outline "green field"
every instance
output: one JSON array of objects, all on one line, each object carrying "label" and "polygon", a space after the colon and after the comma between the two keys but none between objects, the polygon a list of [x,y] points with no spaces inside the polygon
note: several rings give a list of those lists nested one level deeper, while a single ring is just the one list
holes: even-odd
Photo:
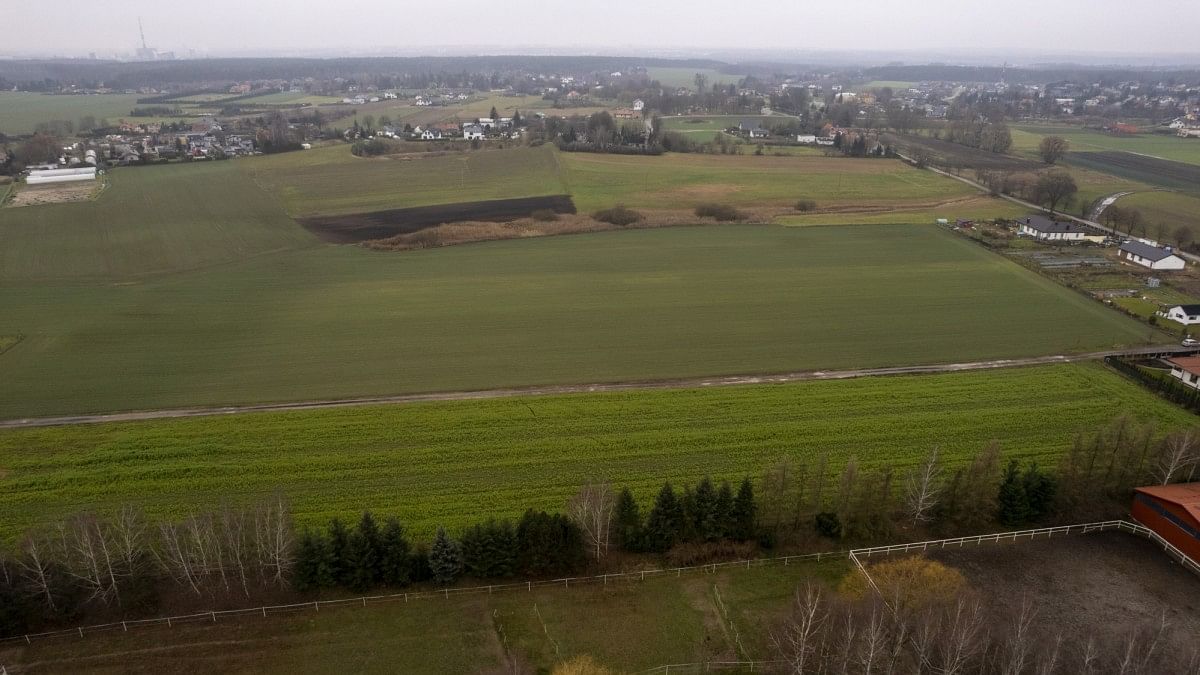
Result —
[{"label": "green field", "polygon": [[[625,231],[470,245],[394,254],[349,247],[317,246],[298,228],[260,231],[243,251],[222,240],[250,228],[234,221],[231,234],[216,228],[210,245],[177,246],[162,233],[194,231],[185,223],[223,224],[205,208],[227,208],[228,195],[201,197],[206,181],[181,181],[196,186],[194,211],[162,201],[161,222],[112,230],[121,245],[66,248],[78,214],[42,223],[33,237],[25,218],[6,219],[0,230],[10,260],[0,292],[0,333],[27,337],[0,358],[0,418],[90,411],[320,398],[438,390],[937,362],[1036,355],[1140,343],[1150,337],[1149,329],[933,226],[833,228],[714,226]],[[117,179],[162,181],[173,173],[127,170]],[[134,283],[79,284],[81,275]],[[148,273],[201,267],[159,279],[141,278]],[[194,166],[180,165],[173,176],[188,179]],[[265,208],[268,199],[239,199],[239,203]],[[114,256],[131,249],[145,252],[117,261]],[[197,169],[220,173],[235,162]],[[292,247],[244,261],[232,258]],[[889,163],[862,162],[855,166],[884,167]]]},{"label": "green field", "polygon": [[910,81],[884,80],[872,80],[858,87],[858,89],[867,90],[878,89],[888,87],[898,91],[907,89],[912,87],[918,83]]},{"label": "green field", "polygon": [[1070,142],[1072,151],[1080,152],[1108,150],[1125,151],[1193,164],[1200,164],[1200,140],[1179,138],[1173,135],[1151,134],[1140,134],[1132,136],[1120,136],[1074,126],[1062,125],[1017,125],[1012,130],[1015,151],[1036,158],[1038,145],[1043,137],[1049,135],[1061,136]]},{"label": "green field", "polygon": [[706,134],[710,136],[730,127],[736,127],[742,122],[758,123],[769,128],[772,122],[778,123],[785,122],[788,118],[780,116],[746,115],[742,116],[730,115],[698,116],[690,115],[662,117],[664,129],[683,133]]},{"label": "green field", "polygon": [[282,213],[278,203],[245,179],[231,161],[131,168],[109,172],[109,185],[98,199],[85,202],[0,209],[0,282],[35,282],[43,280],[124,280],[156,274],[209,267],[271,252],[316,245],[316,239],[298,227]]},{"label": "green field", "polygon": [[695,90],[694,76],[698,73],[707,77],[707,85],[710,89],[715,84],[735,84],[744,76],[740,75],[723,73],[715,69],[676,67],[647,67],[647,75],[650,79],[659,81],[662,86],[674,88],[683,87]]},{"label": "green field", "polygon": [[82,116],[92,115],[99,124],[104,118],[114,123],[121,118],[131,119],[130,114],[140,96],[123,94],[93,95],[52,95],[22,92],[0,92],[0,132],[12,135],[32,133],[38,123],[61,119],[77,125]]},{"label": "green field", "polygon": [[634,207],[653,208],[690,208],[703,202],[723,202],[745,206],[792,205],[799,197],[810,197],[827,206],[903,208],[907,205],[923,205],[978,193],[973,188],[933,173],[916,170],[897,160],[849,160],[845,158],[699,155],[695,154],[669,154],[653,157],[610,155],[583,153],[561,153],[558,158],[565,172],[566,191],[574,196],[577,207],[584,212],[621,203]]},{"label": "green field", "polygon": [[876,212],[863,211],[859,212],[811,213],[779,216],[774,222],[785,225],[808,226],[875,224],[930,224],[944,218],[951,223],[960,218],[977,220],[1010,219],[1028,215],[1029,210],[1002,199],[979,196],[946,203],[933,208]]},{"label": "green field", "polygon": [[[461,673],[496,672],[504,652],[519,654],[541,672],[580,654],[627,673],[672,663],[769,657],[767,626],[786,605],[798,585],[812,580],[832,584],[851,572],[847,560],[836,561],[726,570],[711,574],[650,578],[642,582],[568,588],[546,588],[525,592],[395,602],[241,619],[95,635],[82,640],[34,642],[33,646],[0,646],[0,660],[15,669],[34,664],[61,672],[94,669],[138,673],[191,672],[254,672]],[[732,637],[736,630],[743,646]]]},{"label": "green field", "polygon": [[316,105],[336,103],[340,103],[342,99],[338,97],[309,94],[305,92],[275,92],[244,99],[234,102],[238,105]]},{"label": "green field", "polygon": [[1001,440],[1005,456],[1035,459],[1052,467],[1079,430],[1093,430],[1120,413],[1155,423],[1163,431],[1194,423],[1193,417],[1094,363],[962,373],[687,390],[662,390],[378,406],[5,431],[0,434],[0,538],[8,541],[28,526],[57,519],[85,507],[105,511],[127,502],[141,504],[152,517],[175,516],[230,500],[252,499],[279,490],[289,496],[299,524],[320,524],[335,516],[350,519],[363,509],[399,516],[416,535],[426,537],[439,524],[455,529],[487,517],[518,517],[527,507],[558,509],[587,479],[598,476],[629,487],[647,504],[663,481],[694,481],[705,475],[723,478],[759,477],[764,468],[785,457],[813,466],[819,453],[828,453],[833,473],[852,455],[865,467],[909,467],[933,445],[941,447],[948,463],[955,466],[990,440]]}]

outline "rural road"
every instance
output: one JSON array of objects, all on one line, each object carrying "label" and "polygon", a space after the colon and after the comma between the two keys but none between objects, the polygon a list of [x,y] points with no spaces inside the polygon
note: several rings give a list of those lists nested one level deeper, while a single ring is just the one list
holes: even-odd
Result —
[{"label": "rural road", "polygon": [[0,420],[0,429],[11,429],[214,416],[264,412],[290,411],[442,401],[482,400],[515,397],[650,390],[701,388],[843,379],[897,375],[946,373],[1097,360],[1110,356],[1138,356],[1197,352],[1180,346],[1150,346],[1143,348],[959,363],[843,370],[801,371],[786,373],[567,385],[560,385],[400,395],[345,399],[214,407],[182,408],[52,417]]}]

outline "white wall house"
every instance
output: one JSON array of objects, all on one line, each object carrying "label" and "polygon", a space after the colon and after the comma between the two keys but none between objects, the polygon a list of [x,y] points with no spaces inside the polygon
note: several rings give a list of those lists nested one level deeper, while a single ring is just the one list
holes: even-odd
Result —
[{"label": "white wall house", "polygon": [[1187,305],[1177,305],[1160,314],[1169,319],[1185,325],[1191,325],[1200,324],[1200,304],[1191,304]]},{"label": "white wall house", "polygon": [[484,131],[483,127],[477,124],[468,124],[463,126],[463,138],[467,140],[482,140],[484,137]]},{"label": "white wall house", "polygon": [[1131,239],[1122,244],[1119,250],[1119,257],[1125,261],[1155,270],[1180,270],[1185,268],[1187,262],[1181,257],[1168,248],[1162,248]]},{"label": "white wall house", "polygon": [[1069,221],[1057,221],[1038,215],[1033,215],[1019,220],[1020,225],[1019,232],[1024,235],[1029,236],[1041,241],[1083,242],[1087,238],[1090,232],[1085,226]]},{"label": "white wall house", "polygon": [[1185,385],[1195,389],[1200,389],[1200,357],[1192,356],[1190,357],[1179,357],[1166,360],[1171,367],[1171,375],[1181,381]]},{"label": "white wall house", "polygon": [[802,144],[816,144],[818,139],[816,135],[810,134],[799,134],[796,138],[796,142]]}]

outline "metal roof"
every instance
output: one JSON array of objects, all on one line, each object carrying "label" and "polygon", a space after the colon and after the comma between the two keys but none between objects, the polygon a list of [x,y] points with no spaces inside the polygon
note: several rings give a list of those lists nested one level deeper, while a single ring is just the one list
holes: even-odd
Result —
[{"label": "metal roof", "polygon": [[1193,482],[1160,486],[1138,487],[1136,491],[1162,501],[1170,502],[1184,509],[1196,522],[1200,524],[1200,482]]}]

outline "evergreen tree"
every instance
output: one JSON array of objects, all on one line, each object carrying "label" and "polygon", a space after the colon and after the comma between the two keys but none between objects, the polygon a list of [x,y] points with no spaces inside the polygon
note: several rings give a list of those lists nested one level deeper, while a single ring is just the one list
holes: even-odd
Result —
[{"label": "evergreen tree", "polygon": [[335,586],[332,552],[328,540],[318,532],[305,530],[298,543],[295,558],[295,565],[292,583],[295,589],[301,592]]},{"label": "evergreen tree", "polygon": [[522,124],[522,118],[519,110],[515,110],[512,119],[512,123],[514,128],[519,128]]},{"label": "evergreen tree", "polygon": [[360,530],[356,529],[349,536],[344,559],[345,585],[350,589],[357,592],[362,592],[374,586],[378,581],[377,571],[379,562],[375,555],[375,551],[367,538]]},{"label": "evergreen tree", "polygon": [[734,528],[733,513],[734,499],[731,487],[728,481],[722,481],[717,493],[715,505],[715,518],[717,525],[719,539],[727,539],[732,537]]},{"label": "evergreen tree", "polygon": [[643,546],[643,526],[639,507],[630,490],[626,486],[620,494],[615,509],[613,529],[617,545],[624,550],[634,552],[641,550]]},{"label": "evergreen tree", "polygon": [[706,541],[715,541],[721,537],[720,525],[717,510],[717,494],[710,478],[706,476],[701,480],[692,496],[690,513],[692,524],[696,538]]},{"label": "evergreen tree", "polygon": [[655,503],[647,517],[645,532],[646,548],[651,551],[664,552],[668,550],[678,542],[683,524],[683,513],[681,505],[670,483],[666,483],[656,498]]},{"label": "evergreen tree", "polygon": [[681,543],[694,541],[698,535],[697,523],[699,519],[695,495],[690,486],[685,486],[682,494],[679,499],[681,518],[676,542]]},{"label": "evergreen tree", "polygon": [[517,559],[517,540],[516,533],[510,522],[490,520],[486,523],[474,525],[466,530],[461,538],[461,542],[464,565],[468,574],[478,579],[509,577],[515,572]]},{"label": "evergreen tree", "polygon": [[1025,490],[1025,485],[1020,474],[1017,460],[1011,460],[1004,472],[997,494],[997,517],[1000,523],[1006,526],[1015,526],[1027,522],[1030,516],[1029,500]]},{"label": "evergreen tree", "polygon": [[1051,513],[1057,492],[1057,482],[1054,477],[1040,470],[1036,463],[1031,463],[1027,468],[1022,478],[1023,485],[1029,509],[1029,520],[1038,521]]},{"label": "evergreen tree", "polygon": [[407,586],[411,579],[411,562],[410,546],[400,523],[396,518],[389,518],[386,522],[380,538],[380,581],[388,586],[397,587]]},{"label": "evergreen tree", "polygon": [[490,111],[489,117],[494,121],[499,119],[499,115],[497,109],[493,106]]},{"label": "evergreen tree", "polygon": [[347,552],[349,540],[349,532],[339,519],[335,518],[331,522],[329,529],[329,540],[330,552],[333,563],[332,574],[335,583],[341,585],[348,585],[348,577]]},{"label": "evergreen tree", "polygon": [[432,572],[429,560],[429,553],[424,545],[419,545],[413,552],[409,558],[409,577],[411,582],[416,583],[420,583],[428,581],[432,579]]},{"label": "evergreen tree", "polygon": [[748,477],[743,480],[733,504],[731,513],[732,527],[731,538],[741,541],[745,541],[754,538],[756,526],[756,506],[752,484]]},{"label": "evergreen tree", "polygon": [[576,569],[582,565],[586,557],[583,533],[577,525],[561,514],[552,515],[531,510],[524,514],[517,528],[518,563],[522,573],[533,576],[545,576],[562,574]]},{"label": "evergreen tree", "polygon": [[364,512],[357,527],[358,533],[363,537],[365,550],[369,553],[374,568],[371,572],[377,581],[381,576],[382,553],[381,534],[377,524],[370,512]]},{"label": "evergreen tree", "polygon": [[429,566],[433,580],[442,585],[448,585],[454,582],[462,572],[463,566],[462,554],[459,544],[448,536],[443,526],[439,527],[428,557]]}]

